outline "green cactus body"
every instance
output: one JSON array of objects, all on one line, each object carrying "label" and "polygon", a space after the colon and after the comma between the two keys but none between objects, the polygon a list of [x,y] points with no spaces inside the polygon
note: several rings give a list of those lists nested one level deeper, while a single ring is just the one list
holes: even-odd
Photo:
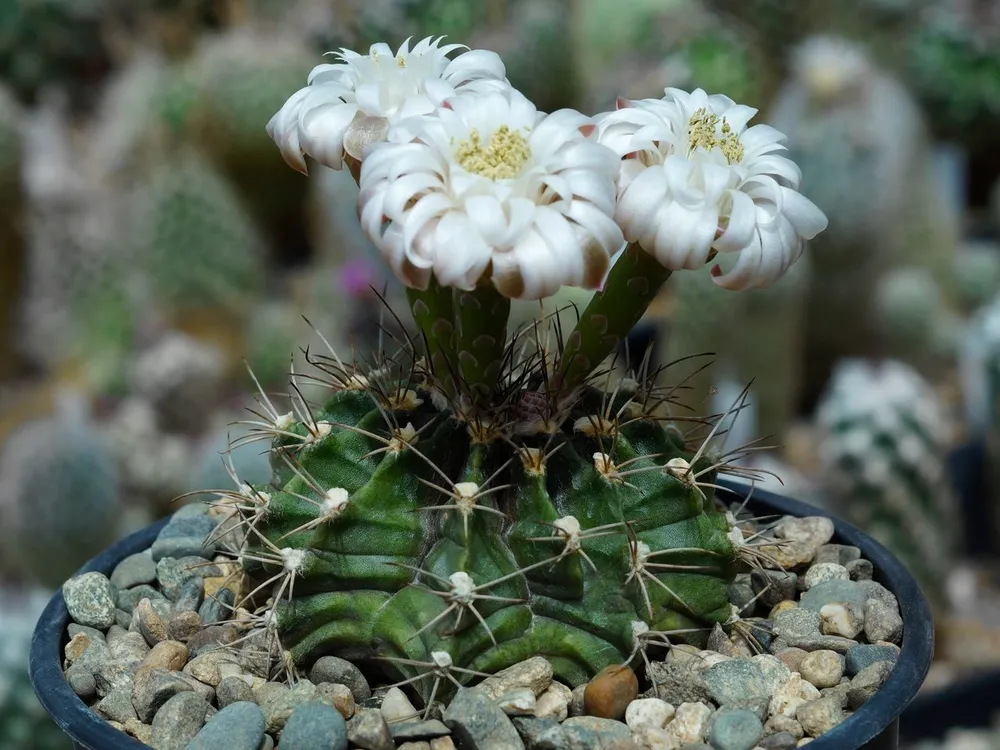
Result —
[{"label": "green cactus body", "polygon": [[[636,623],[657,631],[686,630],[728,621],[732,613],[726,592],[738,558],[726,514],[717,511],[706,488],[684,471],[690,456],[673,430],[641,417],[620,428],[596,417],[609,396],[587,390],[559,426],[534,408],[535,392],[522,394],[507,440],[479,421],[465,422],[440,409],[440,392],[407,381],[374,387],[356,375],[351,389],[337,391],[310,420],[289,425],[273,447],[274,488],[253,524],[267,543],[251,544],[243,567],[254,570],[253,557],[266,561],[252,577],[267,579],[277,567],[293,573],[294,596],[276,609],[282,645],[299,662],[329,653],[431,664],[444,651],[457,667],[490,673],[535,655],[545,655],[565,682],[578,685],[606,667],[635,656]],[[420,668],[395,661],[404,676],[420,675]],[[627,463],[630,474],[620,477],[615,467]]]},{"label": "green cactus body", "polygon": [[192,151],[173,155],[150,172],[137,193],[134,232],[137,263],[151,289],[154,302],[170,314],[196,308],[242,313],[262,289],[265,281],[266,245],[252,219],[227,181],[205,161]]},{"label": "green cactus body", "polygon": [[825,483],[838,512],[887,546],[905,562],[937,601],[941,602],[943,578],[958,541],[957,508],[947,479],[945,462],[950,443],[950,430],[945,409],[930,385],[912,367],[892,359],[873,363],[850,359],[838,367],[817,412],[817,422],[822,436],[820,445]]},{"label": "green cactus body", "polygon": [[27,424],[7,440],[0,463],[2,479],[0,494],[5,504],[0,510],[3,545],[14,550],[13,561],[20,573],[45,585],[56,586],[88,559],[99,552],[116,538],[116,526],[120,508],[118,473],[112,453],[83,411],[82,395],[72,394],[65,397],[54,416]]},{"label": "green cactus body", "polygon": [[1000,246],[995,242],[966,242],[956,256],[954,272],[956,291],[961,311],[966,314],[972,314],[989,303],[1000,291]]}]

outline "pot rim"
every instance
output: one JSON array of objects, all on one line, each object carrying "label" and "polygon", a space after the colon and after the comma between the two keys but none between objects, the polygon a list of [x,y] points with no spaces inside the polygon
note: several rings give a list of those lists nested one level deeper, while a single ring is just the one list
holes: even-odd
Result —
[{"label": "pot rim", "polygon": [[[859,547],[874,567],[874,579],[888,588],[898,599],[904,624],[901,652],[890,676],[868,701],[847,720],[809,744],[812,750],[841,750],[861,748],[891,728],[916,695],[929,670],[934,650],[934,626],[928,601],[908,569],[882,545],[860,530],[823,509],[773,492],[752,488],[745,483],[722,479],[717,497],[726,502],[741,501],[749,496],[748,507],[765,506],[773,513],[798,517],[825,516],[835,523],[835,541]],[[39,619],[32,637],[29,659],[30,678],[38,699],[55,722],[73,741],[86,750],[105,750],[113,748],[142,750],[148,746],[115,728],[88,707],[71,689],[62,671],[62,656],[69,617],[61,589],[52,597]],[[84,565],[74,576],[95,571],[109,575],[115,566],[127,556],[150,548],[158,533],[170,521],[167,517],[122,539]]]}]

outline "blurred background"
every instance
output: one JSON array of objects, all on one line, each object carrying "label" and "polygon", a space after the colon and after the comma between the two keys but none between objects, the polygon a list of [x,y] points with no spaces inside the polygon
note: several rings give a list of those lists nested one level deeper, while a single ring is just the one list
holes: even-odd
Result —
[{"label": "blurred background", "polygon": [[[831,223],[789,274],[771,289],[735,294],[716,288],[706,272],[678,272],[635,332],[633,352],[651,344],[653,361],[686,385],[678,409],[721,414],[751,380],[750,401],[726,434],[731,447],[767,436],[752,465],[780,476],[769,487],[834,511],[881,539],[917,573],[933,603],[939,636],[936,662],[924,690],[940,694],[1000,665],[1000,145],[1000,0],[134,0],[0,0],[0,747],[66,747],[33,698],[27,677],[26,648],[34,622],[52,591],[81,564],[119,538],[171,512],[175,496],[191,490],[232,486],[219,454],[238,436],[255,388],[244,359],[266,391],[286,389],[292,353],[320,342],[312,325],[342,353],[366,358],[395,325],[382,303],[398,307],[402,291],[357,226],[355,185],[349,174],[314,166],[308,179],[287,167],[263,127],[326,51],[435,35],[500,53],[513,83],[546,112],[567,106],[591,113],[615,108],[616,97],[660,97],[665,86],[704,87],[760,109],[759,118],[783,131],[803,175],[802,191],[823,209]],[[252,444],[233,453],[235,471],[246,481],[267,481],[267,462]],[[516,323],[589,297],[569,292],[540,305],[515,304]],[[1000,733],[980,747],[1000,747]]]}]

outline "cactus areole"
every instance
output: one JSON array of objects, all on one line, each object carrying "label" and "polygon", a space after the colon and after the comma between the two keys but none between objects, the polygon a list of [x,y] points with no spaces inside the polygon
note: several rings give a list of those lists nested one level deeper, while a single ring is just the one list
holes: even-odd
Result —
[{"label": "cactus areole", "polygon": [[[307,156],[337,170],[347,165],[360,183],[358,214],[367,233],[405,286],[418,335],[369,363],[348,362],[333,352],[305,354],[315,372],[294,374],[284,406],[265,394],[248,438],[271,445],[272,482],[220,494],[232,517],[220,526],[220,542],[236,556],[249,580],[237,607],[272,631],[286,664],[301,664],[334,653],[402,676],[430,699],[432,673],[464,682],[541,654],[566,684],[579,685],[607,666],[644,658],[649,645],[704,638],[713,625],[736,619],[726,590],[747,547],[733,519],[713,500],[713,484],[727,457],[708,452],[712,422],[694,423],[692,440],[668,422],[671,391],[642,367],[621,369],[611,359],[673,269],[704,266],[720,251],[739,254],[735,272],[712,274],[729,289],[766,284],[780,276],[825,223],[824,215],[797,192],[797,168],[777,152],[776,130],[746,125],[755,112],[721,96],[667,90],[664,97],[593,118],[568,109],[545,115],[509,85],[498,56],[478,49],[447,58],[458,46],[423,40],[410,49],[374,45],[367,56],[343,50],[337,63],[320,65],[267,126],[288,162],[305,172]],[[511,298],[542,299],[564,285],[599,290],[572,330],[507,329]],[[323,403],[309,403],[299,386],[305,377],[330,388]]]}]

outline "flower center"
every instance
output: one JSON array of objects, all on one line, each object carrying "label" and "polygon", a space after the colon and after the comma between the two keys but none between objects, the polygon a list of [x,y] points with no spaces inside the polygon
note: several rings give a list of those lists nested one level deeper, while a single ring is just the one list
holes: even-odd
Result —
[{"label": "flower center", "polygon": [[455,153],[458,164],[468,171],[484,176],[492,180],[514,178],[519,174],[530,157],[531,153],[527,140],[520,132],[513,131],[506,125],[501,125],[493,134],[487,144],[483,144],[478,129],[472,129],[469,138],[459,143]]},{"label": "flower center", "polygon": [[730,164],[741,162],[744,156],[745,149],[737,134],[733,132],[729,123],[724,119],[713,113],[708,112],[705,108],[699,108],[691,117],[688,125],[689,135],[689,154],[699,148],[709,151],[715,148],[719,148]]}]

